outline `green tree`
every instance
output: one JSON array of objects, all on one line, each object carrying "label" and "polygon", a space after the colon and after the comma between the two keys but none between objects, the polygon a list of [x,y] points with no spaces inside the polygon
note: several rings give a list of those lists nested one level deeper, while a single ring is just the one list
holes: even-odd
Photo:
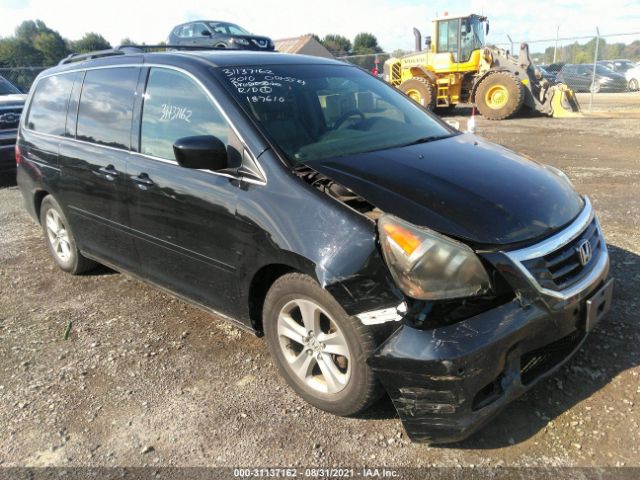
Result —
[{"label": "green tree", "polygon": [[372,33],[363,32],[356,35],[353,44],[353,55],[365,55],[377,53],[382,52],[382,49],[379,47],[377,39]]},{"label": "green tree", "polygon": [[80,40],[71,42],[71,47],[74,53],[86,53],[98,50],[103,50],[112,48],[111,44],[101,35],[93,32],[86,33]]},{"label": "green tree", "polygon": [[52,31],[48,32],[41,32],[33,37],[32,44],[35,49],[42,54],[43,64],[48,65],[52,65],[56,63],[61,59],[67,55],[67,50],[65,42],[58,32]]},{"label": "green tree", "polygon": [[120,41],[119,45],[137,45],[137,42],[128,37],[126,37]]},{"label": "green tree", "polygon": [[348,55],[351,50],[352,46],[350,40],[342,35],[336,34],[326,34],[321,43],[335,56],[343,56]]},{"label": "green tree", "polygon": [[38,66],[43,66],[43,58],[42,53],[35,49],[31,43],[16,39],[14,36],[9,38],[0,39],[0,64],[5,67]]},{"label": "green tree", "polygon": [[14,37],[5,38],[0,40],[0,63],[6,66],[16,67],[23,66],[48,66],[56,63],[67,54],[65,41],[58,32],[47,27],[42,20],[28,20],[23,22],[16,28]]},{"label": "green tree", "polygon": [[21,23],[15,30],[15,39],[31,42],[34,37],[40,33],[46,33],[53,32],[53,30],[49,29],[43,21],[39,20],[26,20]]}]

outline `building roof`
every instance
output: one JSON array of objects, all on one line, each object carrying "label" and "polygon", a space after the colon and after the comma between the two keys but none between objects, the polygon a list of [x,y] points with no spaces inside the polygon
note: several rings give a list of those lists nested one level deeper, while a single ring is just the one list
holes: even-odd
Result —
[{"label": "building roof", "polygon": [[334,56],[319,42],[310,34],[301,36],[283,39],[278,39],[274,40],[275,48],[278,52],[297,54],[302,54],[332,59]]}]

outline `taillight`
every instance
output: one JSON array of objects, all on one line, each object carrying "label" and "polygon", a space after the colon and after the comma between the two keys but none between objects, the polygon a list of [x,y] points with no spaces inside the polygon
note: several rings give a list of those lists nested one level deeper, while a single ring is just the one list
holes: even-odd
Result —
[{"label": "taillight", "polygon": [[22,161],[21,153],[20,148],[18,144],[16,144],[15,147],[15,156],[16,164],[17,166],[21,165]]}]

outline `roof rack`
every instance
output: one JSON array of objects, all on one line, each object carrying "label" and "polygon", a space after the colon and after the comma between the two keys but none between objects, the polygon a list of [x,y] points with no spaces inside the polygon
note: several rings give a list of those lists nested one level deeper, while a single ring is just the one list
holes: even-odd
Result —
[{"label": "roof rack", "polygon": [[171,45],[140,45],[128,44],[109,49],[80,54],[76,54],[72,53],[60,61],[57,65],[63,65],[71,63],[84,61],[99,58],[120,55],[148,52],[148,51],[169,50],[228,50],[223,47],[201,46]]}]

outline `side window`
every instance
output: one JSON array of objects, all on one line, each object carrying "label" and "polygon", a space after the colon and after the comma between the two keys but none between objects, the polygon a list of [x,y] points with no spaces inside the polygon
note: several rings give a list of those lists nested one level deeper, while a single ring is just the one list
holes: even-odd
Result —
[{"label": "side window", "polygon": [[223,34],[225,35],[229,33],[224,24],[216,24],[213,28],[214,32],[219,34]]},{"label": "side window", "polygon": [[209,32],[208,28],[205,24],[201,23],[197,23],[193,25],[193,36],[196,37],[204,37],[207,35],[202,33],[204,32]]},{"label": "side window", "polygon": [[39,81],[33,96],[26,124],[28,128],[38,132],[56,135],[64,135],[68,103],[75,76],[74,72],[46,77]]},{"label": "side window", "polygon": [[76,139],[110,146],[129,149],[131,128],[135,90],[139,71],[136,67],[112,68],[89,70],[86,74],[79,103]]},{"label": "side window", "polygon": [[189,38],[193,37],[193,24],[189,24],[184,26],[180,29],[178,36],[182,38]]},{"label": "side window", "polygon": [[173,145],[178,138],[201,135],[212,135],[218,137],[223,143],[228,144],[228,125],[217,108],[201,88],[193,80],[181,73],[172,70],[161,68],[152,68],[149,75],[144,99],[141,128],[141,153],[165,159],[174,160]]}]

